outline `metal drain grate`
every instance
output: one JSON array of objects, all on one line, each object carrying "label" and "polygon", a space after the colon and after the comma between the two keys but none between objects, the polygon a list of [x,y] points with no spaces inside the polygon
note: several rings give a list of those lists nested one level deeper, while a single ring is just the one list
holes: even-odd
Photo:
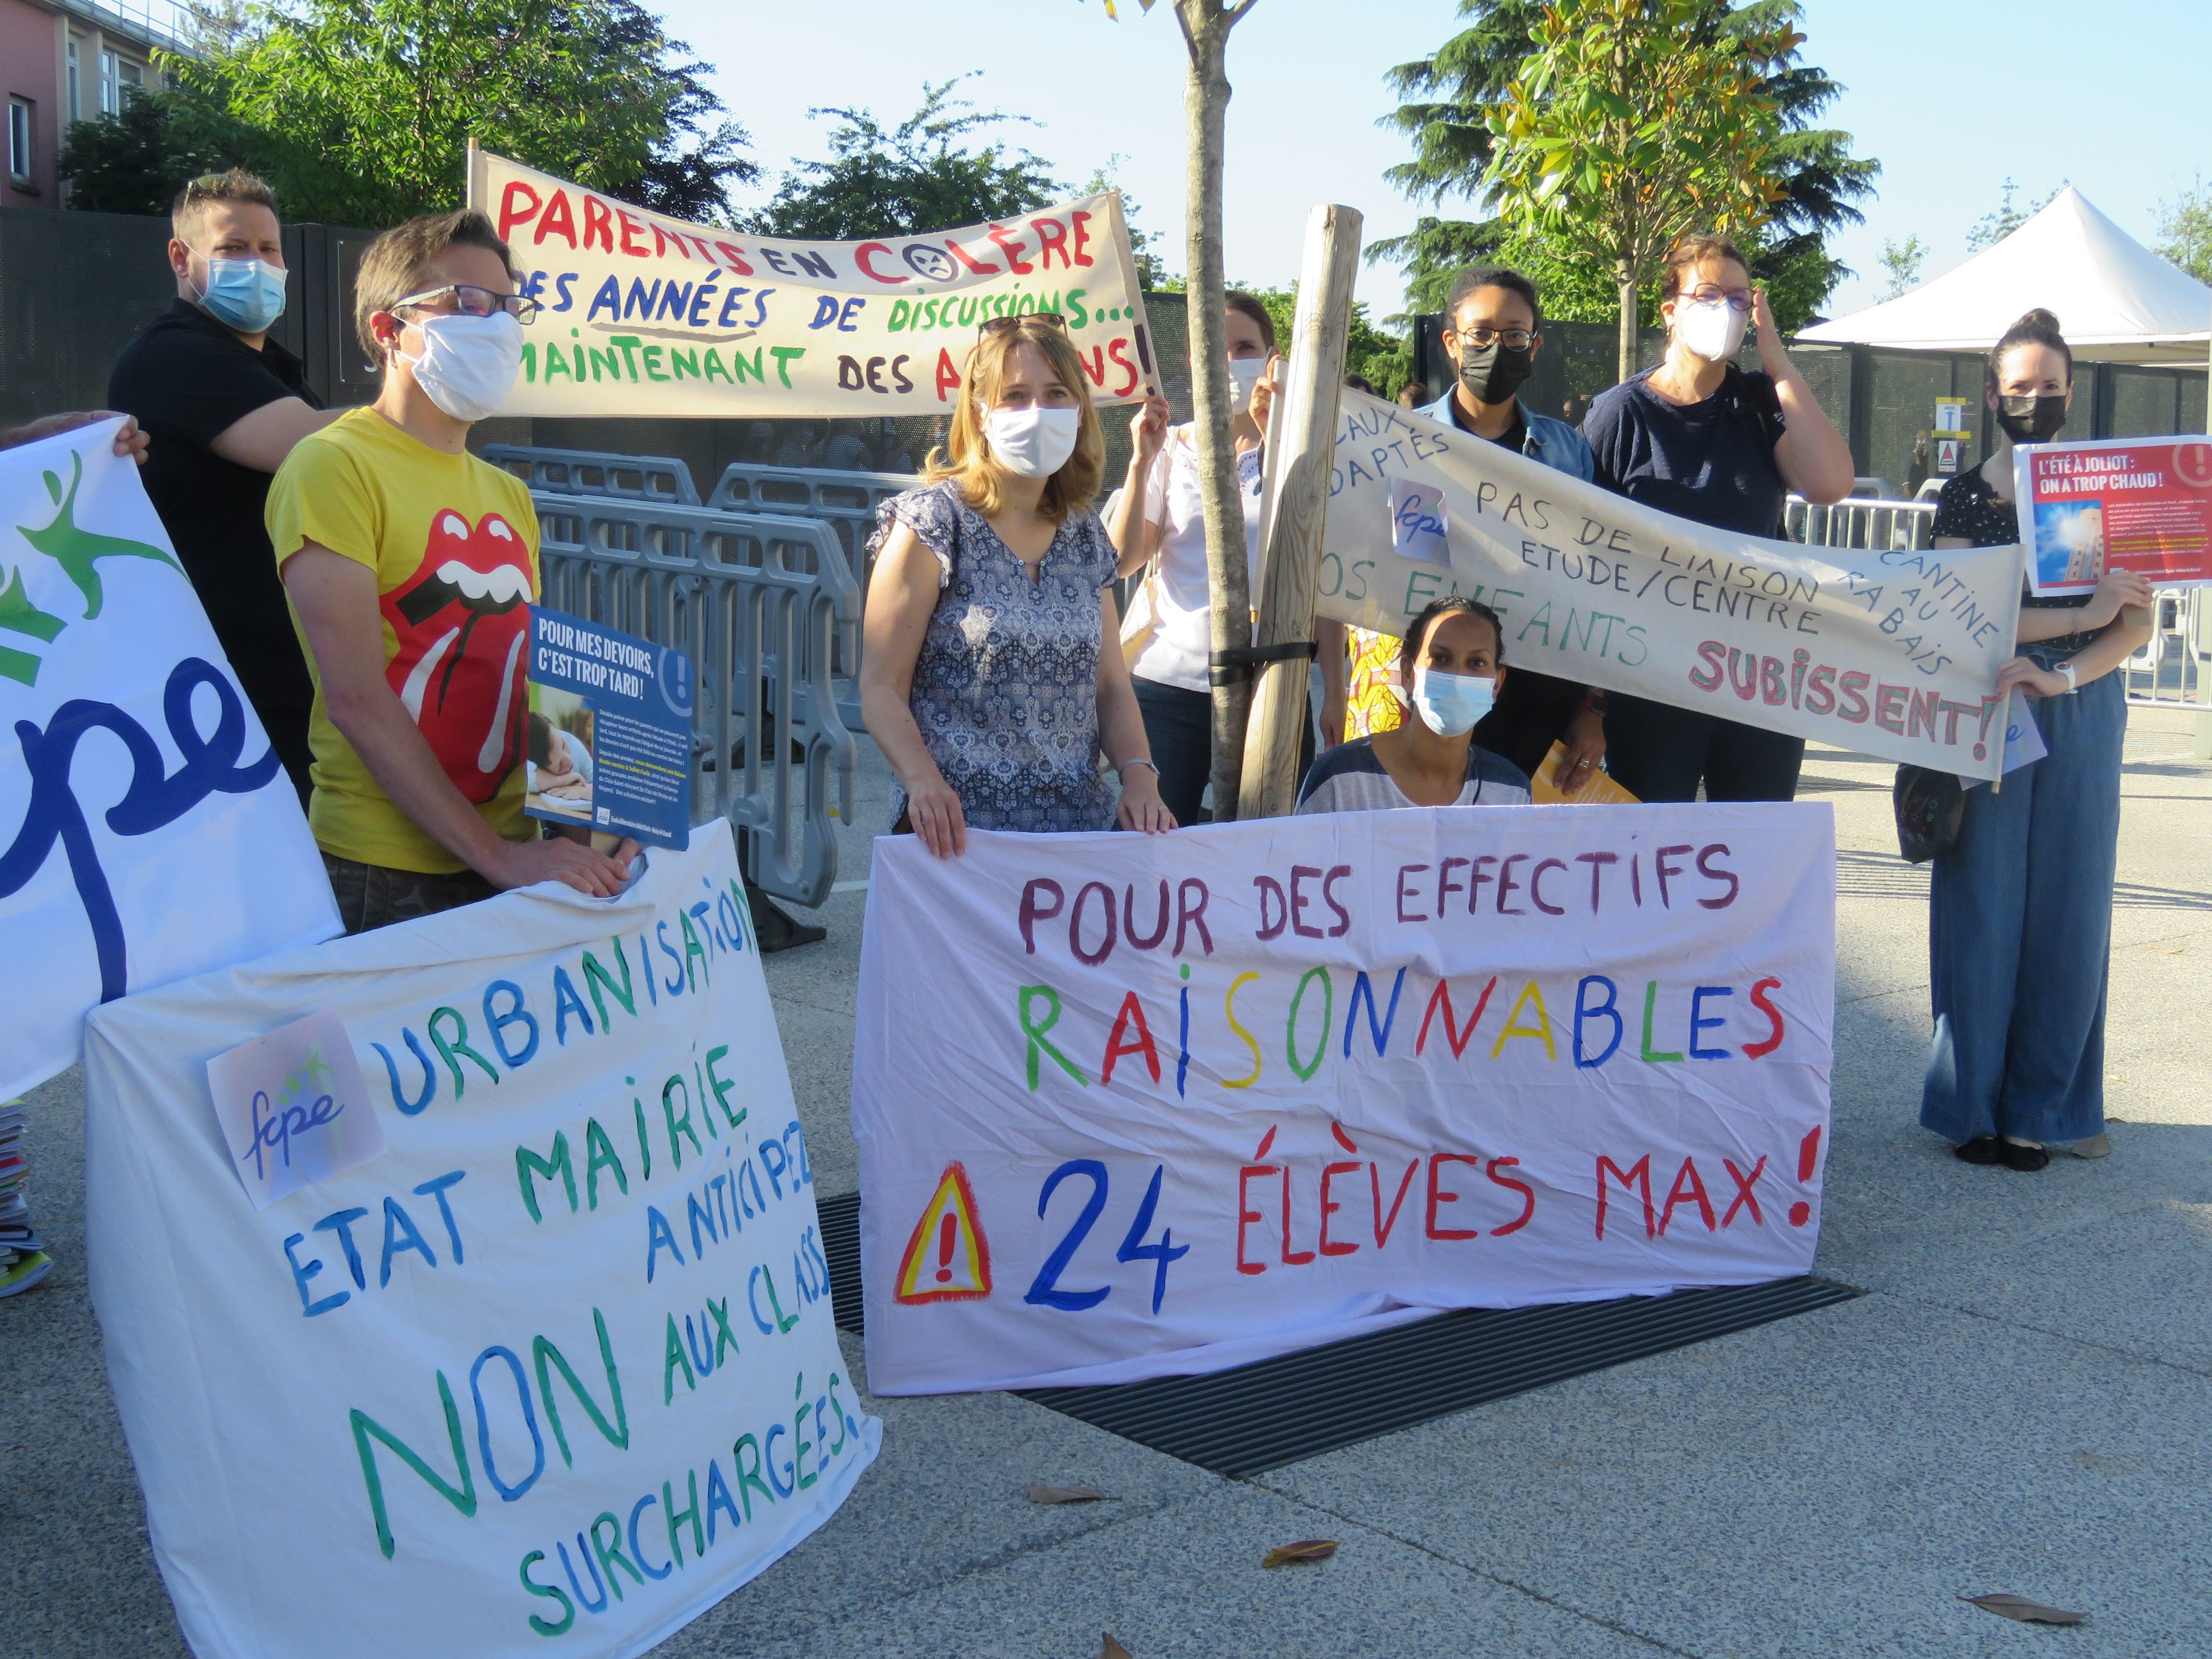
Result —
[{"label": "metal drain grate", "polygon": [[[1255,1474],[1563,1380],[1851,1299],[1863,1292],[1831,1281],[1804,1278],[1749,1286],[1682,1291],[1668,1296],[1500,1310],[1468,1310],[1213,1374],[1115,1386],[1021,1391],[1024,1397],[1224,1476]],[[857,1194],[818,1201],[838,1325],[861,1330]]]}]

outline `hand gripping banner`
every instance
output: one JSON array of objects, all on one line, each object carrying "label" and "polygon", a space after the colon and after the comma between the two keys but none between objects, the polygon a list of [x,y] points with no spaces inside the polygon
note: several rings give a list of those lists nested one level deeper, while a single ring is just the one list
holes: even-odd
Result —
[{"label": "hand gripping banner", "polygon": [[1724,532],[1658,512],[1414,412],[1346,389],[1334,460],[1317,610],[1328,617],[1397,634],[1431,599],[1454,591],[1491,605],[1504,618],[1505,664],[1975,779],[2001,775],[2003,728],[1993,686],[1998,665],[2013,654],[2024,561],[2020,546],[1950,550],[1810,546]]},{"label": "hand gripping banner", "polygon": [[1770,1280],[1808,1271],[1817,1237],[1829,1095],[1834,967],[1832,815],[1825,803],[1419,809],[1270,820],[1150,836],[970,834],[964,858],[939,861],[911,836],[878,841],[864,940],[854,1066],[869,1378],[878,1394],[1091,1384],[1214,1370],[1460,1307],[1507,1307]]},{"label": "hand gripping banner", "polygon": [[1117,192],[1109,192],[976,227],[849,243],[771,239],[673,221],[480,150],[471,152],[469,202],[489,215],[511,248],[523,291],[546,307],[526,332],[521,375],[501,414],[526,416],[867,417],[945,414],[981,323],[991,318],[1048,311],[1063,316],[1095,398],[1106,404],[1139,398],[1158,379]]}]

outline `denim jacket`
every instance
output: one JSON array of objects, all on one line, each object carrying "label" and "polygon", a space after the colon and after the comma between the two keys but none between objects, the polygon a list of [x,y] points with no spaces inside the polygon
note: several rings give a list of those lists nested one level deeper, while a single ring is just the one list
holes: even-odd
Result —
[{"label": "denim jacket", "polygon": [[[1580,431],[1555,418],[1546,416],[1517,404],[1527,434],[1522,453],[1542,464],[1589,483],[1594,477],[1593,452]],[[1462,430],[1452,408],[1453,392],[1447,392],[1443,398],[1416,411],[1445,427]]]}]

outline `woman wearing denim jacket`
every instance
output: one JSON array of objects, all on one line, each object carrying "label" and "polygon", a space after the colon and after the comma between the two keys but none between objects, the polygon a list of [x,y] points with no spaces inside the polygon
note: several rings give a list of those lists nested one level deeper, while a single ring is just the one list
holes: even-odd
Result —
[{"label": "woman wearing denim jacket", "polygon": [[[2139,574],[2106,571],[2093,594],[2024,598],[2016,638],[2022,653],[2001,665],[1996,694],[2024,689],[2048,754],[1991,787],[1970,787],[1957,841],[1934,860],[1929,924],[1934,1035],[1923,1091],[1922,1125],[1950,1140],[1961,1160],[2032,1172],[2045,1167],[2054,1144],[2092,1158],[2106,1152],[2102,1092],[2104,1026],[2126,705],[2124,682],[2112,672],[2149,637],[2149,628],[2123,617],[2122,607],[2148,605],[2151,588]],[[2014,322],[1989,354],[1984,398],[2004,436],[1988,461],[1944,485],[1934,526],[1937,549],[2009,544],[2021,540],[2014,498],[2014,443],[2049,441],[2063,427],[2072,396],[2071,354],[2051,313],[2036,309]]]}]

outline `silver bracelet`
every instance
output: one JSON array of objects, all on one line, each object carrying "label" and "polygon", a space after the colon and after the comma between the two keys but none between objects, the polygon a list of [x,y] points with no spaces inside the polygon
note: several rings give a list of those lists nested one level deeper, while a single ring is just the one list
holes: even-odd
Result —
[{"label": "silver bracelet", "polygon": [[1116,768],[1117,778],[1125,779],[1127,769],[1133,766],[1141,766],[1152,769],[1157,777],[1160,775],[1158,766],[1149,758],[1137,757],[1119,763]]}]

